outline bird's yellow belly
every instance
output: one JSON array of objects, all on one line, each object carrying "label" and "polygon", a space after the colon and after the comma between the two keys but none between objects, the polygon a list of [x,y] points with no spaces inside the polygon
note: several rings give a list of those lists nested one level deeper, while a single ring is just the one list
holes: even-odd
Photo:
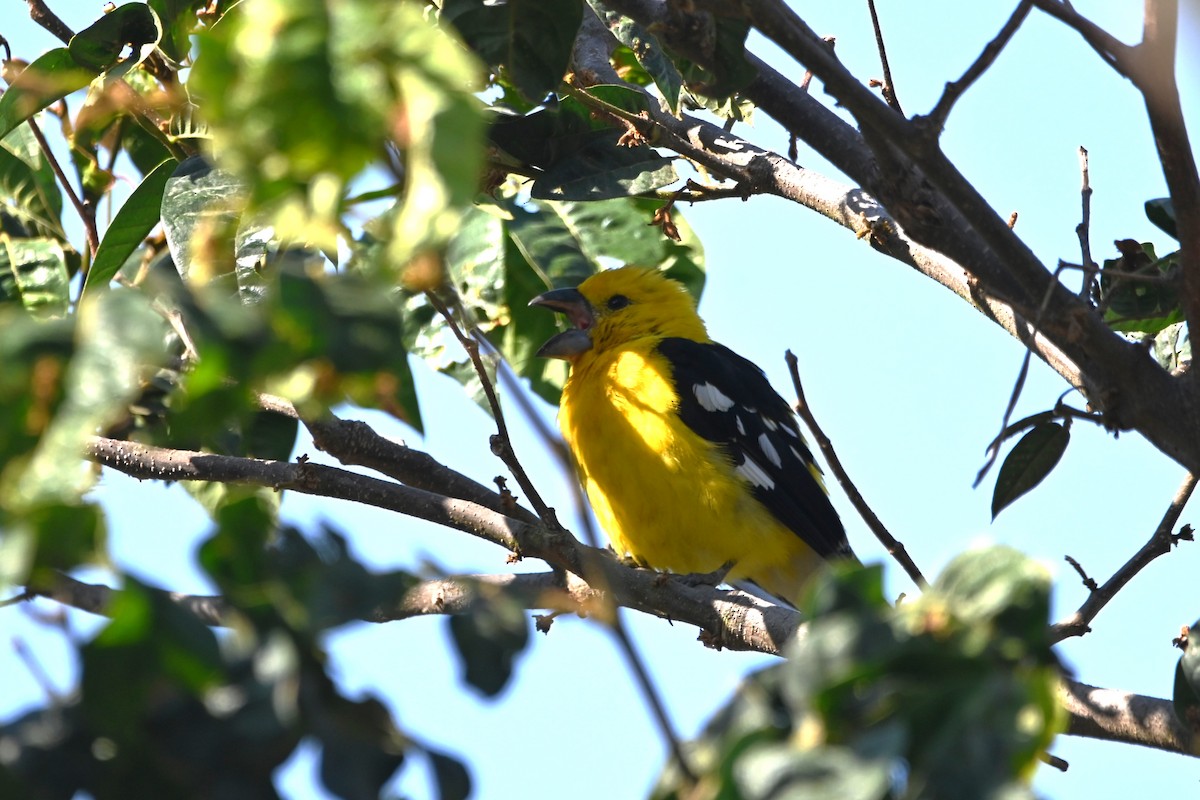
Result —
[{"label": "bird's yellow belly", "polygon": [[749,578],[775,594],[794,600],[819,559],[795,533],[782,526],[753,495],[720,451],[681,422],[675,414],[676,397],[667,377],[655,372],[639,357],[627,352],[612,365],[606,391],[583,394],[569,382],[566,391],[573,393],[560,419],[564,434],[577,460],[581,480],[598,519],[618,553],[655,568],[684,573],[709,572],[734,561],[730,579]]}]

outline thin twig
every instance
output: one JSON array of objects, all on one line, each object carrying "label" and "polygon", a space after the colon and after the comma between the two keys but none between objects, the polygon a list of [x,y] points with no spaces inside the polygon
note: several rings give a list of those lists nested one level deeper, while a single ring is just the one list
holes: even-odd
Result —
[{"label": "thin twig", "polygon": [[[591,586],[598,590],[603,601],[602,616],[626,659],[645,700],[683,776],[694,783],[695,777],[682,747],[681,740],[668,714],[660,692],[650,675],[640,654],[624,626],[616,596],[613,592],[605,565],[593,558],[583,557],[581,561],[583,569],[582,577]],[[556,458],[564,472],[572,478],[570,484],[576,507],[577,516],[583,527],[583,540],[597,552],[599,538],[572,460],[563,441],[548,429],[525,394],[524,389],[501,360],[500,376],[509,386],[512,394],[526,418],[545,446]]]},{"label": "thin twig", "polygon": [[1080,563],[1070,555],[1066,555],[1065,559],[1075,570],[1080,577],[1085,587],[1094,592],[1098,590],[1099,586],[1095,580],[1088,575]]},{"label": "thin twig", "polygon": [[1047,283],[1042,300],[1031,325],[1024,329],[1019,329],[1022,334],[1021,340],[1025,347],[1021,364],[1002,419],[1001,432],[988,446],[984,463],[977,474],[973,487],[978,487],[999,456],[999,445],[1005,438],[1004,433],[1008,430],[1010,421],[1026,381],[1039,328],[1059,283],[1058,278],[1064,268],[1060,265],[1054,272],[1051,280]]},{"label": "thin twig", "polygon": [[27,123],[44,156],[79,216],[83,224],[89,249],[89,256],[95,253],[99,245],[99,238],[93,209],[75,191],[65,173],[59,164],[39,126],[34,119],[30,118]]},{"label": "thin twig", "polygon": [[516,456],[499,401],[481,356],[478,342],[464,333],[445,304],[432,292],[426,292],[426,296],[434,307],[443,317],[471,360],[481,384],[497,425],[497,434],[491,437],[490,444],[493,453],[506,465],[517,481],[521,489],[541,520],[552,527],[561,528],[554,511],[541,498]]},{"label": "thin twig", "polygon": [[895,111],[903,116],[904,113],[896,95],[882,32],[874,0],[867,0],[884,77],[881,89],[884,99]]},{"label": "thin twig", "polygon": [[39,661],[22,638],[13,638],[12,643],[15,653],[25,666],[44,693],[52,706],[61,706],[67,701],[56,688],[49,674]]},{"label": "thin twig", "polygon": [[1051,626],[1051,642],[1057,642],[1073,636],[1081,636],[1091,631],[1090,624],[1100,612],[1132,578],[1158,557],[1166,554],[1181,541],[1192,541],[1191,526],[1186,526],[1177,534],[1172,532],[1196,486],[1196,475],[1189,473],[1179,488],[1158,526],[1145,544],[1100,587],[1090,592],[1088,597],[1071,617]]},{"label": "thin twig", "polygon": [[978,57],[957,81],[947,83],[942,95],[933,109],[923,120],[935,134],[940,134],[955,103],[992,65],[1009,42],[1027,16],[1032,6],[1031,0],[1022,0],[997,35],[985,47]]},{"label": "thin twig", "polygon": [[1087,149],[1080,145],[1078,153],[1081,176],[1081,220],[1076,230],[1081,250],[1081,264],[1084,273],[1079,295],[1090,302],[1093,294],[1093,285],[1099,267],[1092,258],[1090,243],[1090,226],[1091,200],[1093,192],[1090,182],[1089,155]]},{"label": "thin twig", "polygon": [[847,473],[836,454],[831,442],[817,422],[806,400],[799,374],[797,357],[789,349],[785,355],[797,400],[796,411],[812,433],[828,465],[857,511],[888,552],[901,566],[918,587],[923,590],[928,587],[928,583],[909,555],[903,543],[894,538],[869,506]]},{"label": "thin twig", "polygon": [[309,431],[317,448],[333,456],[346,465],[364,466],[415,488],[469,501],[530,524],[537,524],[538,518],[534,514],[486,486],[442,464],[427,453],[408,447],[405,443],[384,437],[366,423],[358,420],[344,420],[328,412],[318,419],[302,418],[292,403],[275,395],[261,394],[256,398],[263,409],[299,420]]}]

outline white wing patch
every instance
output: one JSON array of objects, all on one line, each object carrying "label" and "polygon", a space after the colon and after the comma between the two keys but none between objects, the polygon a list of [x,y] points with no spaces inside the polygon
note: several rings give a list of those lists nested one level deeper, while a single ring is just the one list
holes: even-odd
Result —
[{"label": "white wing patch", "polygon": [[703,409],[710,412],[724,412],[733,407],[734,401],[727,396],[711,383],[706,382],[701,384],[694,384],[693,391],[697,400]]},{"label": "white wing patch", "polygon": [[759,464],[750,457],[745,455],[745,460],[734,469],[736,473],[754,485],[767,490],[771,490],[775,488],[775,483]]},{"label": "white wing patch", "polygon": [[745,427],[741,417],[735,414],[735,422],[738,433],[744,436],[746,433]]},{"label": "white wing patch", "polygon": [[766,433],[762,433],[758,438],[758,443],[763,453],[772,464],[778,468],[782,468],[782,461],[779,454]]}]

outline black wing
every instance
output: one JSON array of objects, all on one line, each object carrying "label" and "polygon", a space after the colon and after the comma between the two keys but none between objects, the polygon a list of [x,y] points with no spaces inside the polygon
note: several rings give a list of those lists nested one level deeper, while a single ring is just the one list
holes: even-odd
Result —
[{"label": "black wing", "polygon": [[718,343],[705,344],[682,338],[665,338],[657,348],[672,366],[674,382],[680,398],[679,413],[682,421],[698,435],[721,446],[738,473],[751,484],[754,496],[782,523],[801,537],[823,558],[853,557],[842,524],[823,487],[809,470],[814,460],[802,437],[793,410],[772,387],[759,367]]}]

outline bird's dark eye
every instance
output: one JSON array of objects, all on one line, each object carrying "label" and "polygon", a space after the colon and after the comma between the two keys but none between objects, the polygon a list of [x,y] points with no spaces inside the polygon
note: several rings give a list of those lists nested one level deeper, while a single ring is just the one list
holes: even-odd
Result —
[{"label": "bird's dark eye", "polygon": [[621,309],[629,305],[631,301],[625,295],[618,294],[611,297],[607,302],[607,308],[613,311]]}]

